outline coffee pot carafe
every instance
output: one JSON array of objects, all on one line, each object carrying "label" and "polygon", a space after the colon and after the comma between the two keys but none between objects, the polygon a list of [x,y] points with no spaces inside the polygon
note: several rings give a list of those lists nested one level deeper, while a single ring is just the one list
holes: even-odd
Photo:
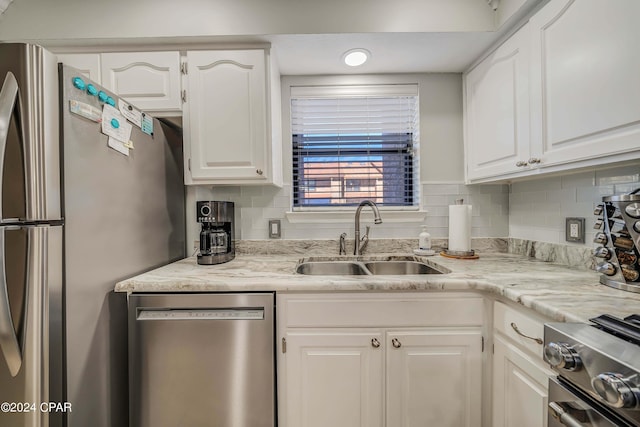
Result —
[{"label": "coffee pot carafe", "polygon": [[200,201],[196,203],[197,220],[201,225],[199,252],[197,256],[197,263],[203,265],[209,265],[222,263],[230,261],[235,257],[234,234],[234,202],[206,201]]}]

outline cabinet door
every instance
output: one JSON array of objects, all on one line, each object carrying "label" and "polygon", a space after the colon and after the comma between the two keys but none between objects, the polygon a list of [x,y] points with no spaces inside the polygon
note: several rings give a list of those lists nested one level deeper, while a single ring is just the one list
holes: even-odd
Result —
[{"label": "cabinet door", "polygon": [[640,52],[638,46],[640,31],[638,20],[640,13],[640,2],[636,0],[618,0],[604,3],[598,0],[556,0],[551,2],[531,18],[532,44],[531,86],[532,90],[532,142],[539,152],[542,167],[612,155],[637,157],[640,153]]},{"label": "cabinet door", "polygon": [[101,84],[100,54],[58,54],[57,57],[58,61],[66,65],[76,68],[86,77],[87,77],[96,83]]},{"label": "cabinet door", "polygon": [[528,26],[526,25],[465,76],[466,122],[466,167],[468,180],[519,172],[528,167],[527,162],[529,158],[529,60],[529,35]]},{"label": "cabinet door", "polygon": [[185,147],[189,161],[186,170],[186,183],[258,183],[268,179],[267,163],[269,138],[267,131],[267,81],[264,49],[233,51],[187,51],[188,73],[186,80],[188,101],[185,105]]},{"label": "cabinet door", "polygon": [[322,331],[320,332],[290,332],[286,334],[287,350],[285,357],[286,383],[285,396],[280,396],[285,402],[285,420],[280,415],[280,422],[289,427],[383,427],[383,350],[382,336],[379,331],[348,332],[344,331]]},{"label": "cabinet door", "polygon": [[103,86],[120,96],[140,109],[152,111],[163,111],[170,110],[177,111],[181,110],[180,57],[179,52],[127,52],[101,54]]},{"label": "cabinet door", "polygon": [[387,406],[387,426],[402,427],[465,427],[481,425],[482,336],[479,331],[431,330],[429,331],[388,332],[385,341],[387,349],[387,390],[386,394]]},{"label": "cabinet door", "polygon": [[494,344],[493,367],[493,427],[542,427],[547,426],[548,378],[552,373],[541,366],[541,360],[537,362],[496,333]]}]

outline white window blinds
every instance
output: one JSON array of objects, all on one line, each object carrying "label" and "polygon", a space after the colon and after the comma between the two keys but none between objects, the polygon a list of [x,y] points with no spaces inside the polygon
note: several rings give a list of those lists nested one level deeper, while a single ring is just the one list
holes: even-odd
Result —
[{"label": "white window blinds", "polygon": [[369,199],[381,206],[401,206],[418,207],[418,181],[419,167],[418,160],[419,122],[417,87],[413,85],[394,86],[336,87],[323,89],[316,87],[292,92],[291,109],[293,152],[293,207],[299,209],[309,207],[358,205],[362,200]]}]

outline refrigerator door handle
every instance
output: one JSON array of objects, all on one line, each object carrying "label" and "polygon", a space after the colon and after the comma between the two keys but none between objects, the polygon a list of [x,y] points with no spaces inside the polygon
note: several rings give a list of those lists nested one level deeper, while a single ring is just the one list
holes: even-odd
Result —
[{"label": "refrigerator door handle", "polygon": [[6,149],[8,134],[14,106],[18,97],[18,84],[13,72],[7,72],[4,82],[0,91],[0,221],[2,221],[2,182],[4,163],[4,157]]},{"label": "refrigerator door handle", "polygon": [[4,253],[5,249],[5,228],[0,226],[0,349],[1,349],[10,372],[13,377],[17,375],[22,365],[22,353],[15,330],[11,314],[11,310],[9,300],[6,273],[5,257]]}]

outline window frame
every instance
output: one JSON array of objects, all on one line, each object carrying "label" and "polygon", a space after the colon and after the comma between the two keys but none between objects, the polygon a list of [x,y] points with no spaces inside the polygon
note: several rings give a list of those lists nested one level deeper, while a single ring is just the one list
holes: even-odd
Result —
[{"label": "window frame", "polygon": [[[419,148],[420,144],[419,129],[419,96],[418,83],[401,83],[401,84],[361,85],[354,85],[298,86],[290,86],[290,92],[289,105],[291,109],[295,99],[305,98],[326,99],[365,97],[371,98],[400,97],[410,96],[415,97],[416,126],[410,134],[408,150],[412,159],[404,176],[411,179],[409,184],[411,205],[380,205],[380,209],[387,211],[419,211],[421,203],[420,186],[420,169]],[[298,176],[296,176],[294,130],[292,124],[289,130],[292,143],[290,153],[292,161],[291,213],[300,212],[329,212],[352,211],[354,204],[338,204],[330,206],[295,205]],[[349,191],[346,187],[346,178],[343,177],[343,191]],[[372,154],[364,149],[362,154]]]}]

